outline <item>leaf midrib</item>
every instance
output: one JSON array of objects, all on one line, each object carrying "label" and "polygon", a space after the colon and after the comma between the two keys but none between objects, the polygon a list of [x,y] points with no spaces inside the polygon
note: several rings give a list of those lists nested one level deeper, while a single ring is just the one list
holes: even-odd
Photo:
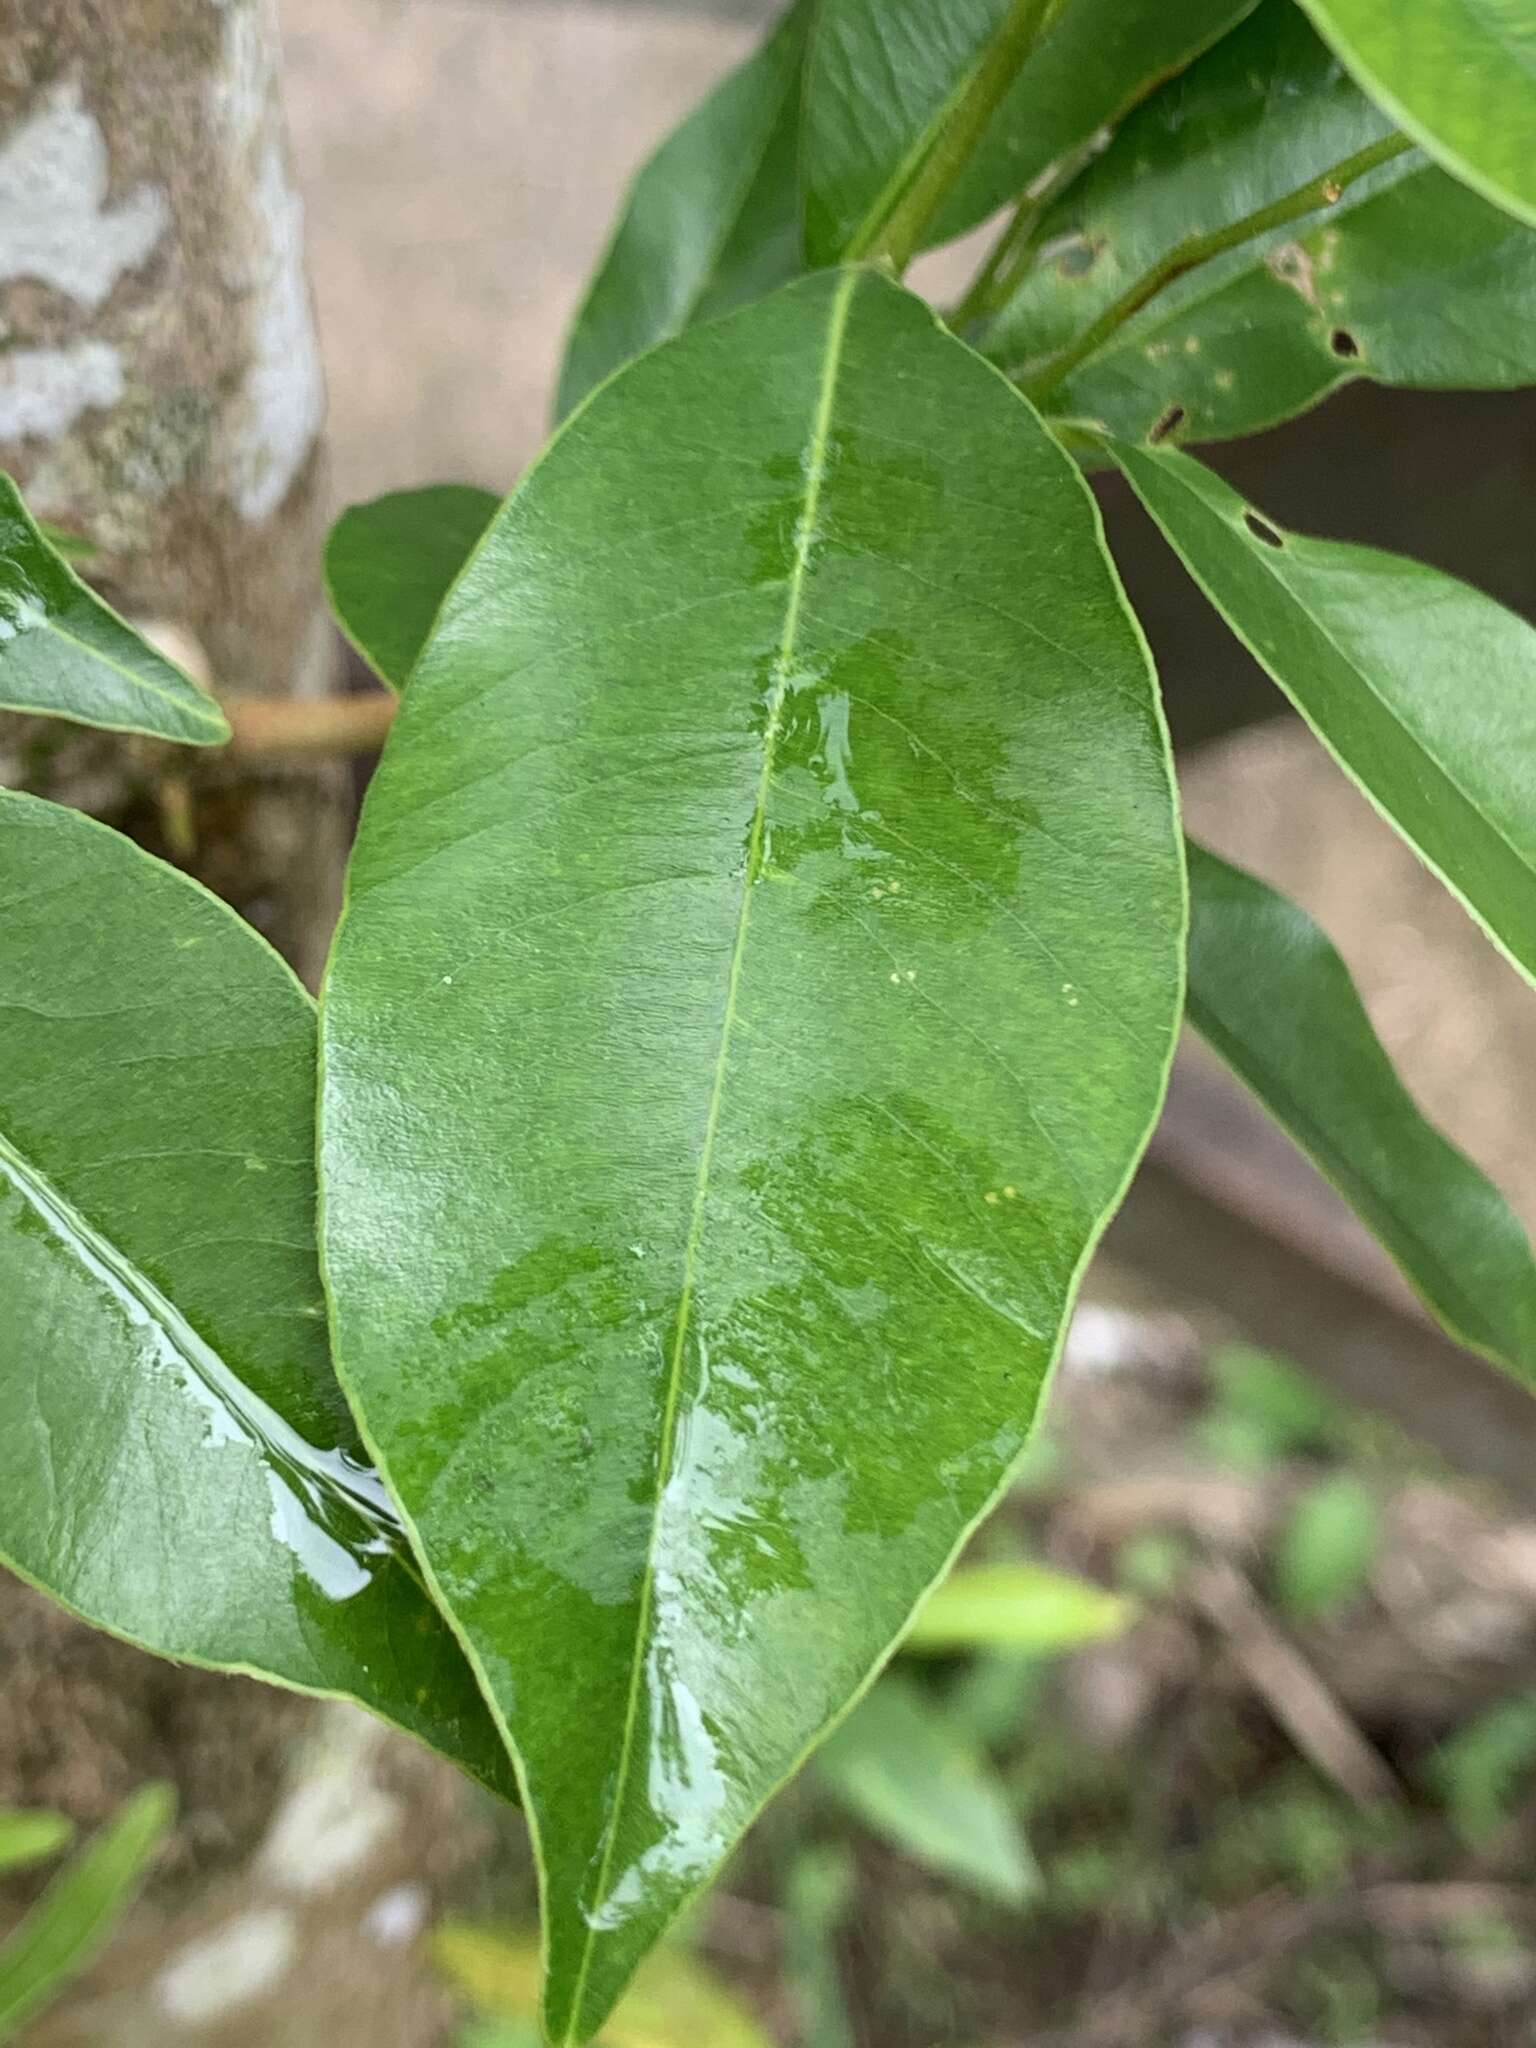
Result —
[{"label": "leaf midrib", "polygon": [[[663,1404],[655,1502],[640,1590],[633,1657],[606,1833],[593,1895],[594,1913],[604,1904],[631,1774],[656,1575],[658,1537],[676,1444],[685,1353],[715,1145],[723,1107],[726,1073],[745,957],[752,892],[761,871],[776,746],[798,640],[804,591],[817,537],[817,523],[828,464],[831,422],[850,306],[860,274],[850,270],[837,285],[829,310],[817,400],[808,439],[804,490],[787,590],[783,628],[774,663],[763,736],[763,755],[748,838],[747,855],[728,972],[726,994],[683,1261],[683,1276]],[[581,2014],[597,1935],[589,1919],[565,2036],[567,2048],[581,2038]]]}]

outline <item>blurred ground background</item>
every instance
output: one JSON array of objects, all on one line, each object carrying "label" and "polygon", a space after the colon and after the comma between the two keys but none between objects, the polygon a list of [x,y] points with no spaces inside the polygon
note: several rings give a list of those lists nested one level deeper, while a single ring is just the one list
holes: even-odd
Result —
[{"label": "blurred ground background", "polygon": [[[1064,1657],[1005,1648],[909,1664],[905,1678],[956,1745],[935,1811],[903,1814],[901,1784],[858,1799],[817,1771],[778,1801],[683,1938],[712,1979],[666,1978],[607,2035],[616,2048],[1322,2048],[1527,2048],[1536,2041],[1536,1468],[1484,1420],[1472,1432],[1506,1489],[1448,1466],[1435,1389],[1418,1398],[1425,1441],[1366,1416],[1275,1355],[1292,1349],[1327,1368],[1347,1343],[1376,1383],[1408,1381],[1419,1341],[1401,1311],[1345,1328],[1316,1268],[1281,1256],[1239,1282],[1179,1209],[1158,1207],[1099,1264],[1040,1450],[978,1549],[995,1559],[1045,1558],[1135,1602],[1114,1639]],[[708,84],[744,52],[767,8],[741,0],[670,8],[560,0],[283,0],[289,103],[329,387],[331,488],[337,506],[395,486],[456,477],[506,489],[542,440],[561,338],[631,169]],[[180,1786],[185,1812],[155,1894],[202,1916],[167,1954],[154,1903],[97,1971],[84,2002],[28,2032],[38,2048],[173,2042],[236,2048],[517,2048],[525,2042],[531,1884],[521,1836],[403,1743],[366,1757],[373,1806],[356,1803],[358,1724],[250,1690],[248,1719],[230,1719],[231,1680],[176,1684],[131,1651],[70,1701],[69,1765],[39,1791],[38,1750],[71,1639],[39,1605],[24,1663],[38,1683],[0,1695],[0,1778],[94,1823],[127,1791],[124,1760],[152,1754]],[[1536,1221],[1536,1150],[1530,1142],[1536,1016],[1529,995],[1292,722],[1228,734],[1270,699],[1150,535],[1113,501],[1110,525],[1158,646],[1181,740],[1190,820],[1203,837],[1300,897],[1339,942],[1414,1089]],[[1281,519],[1422,554],[1532,610],[1536,417],[1526,399],[1403,399],[1362,390],[1230,456],[1228,470]],[[1214,1138],[1270,1188],[1268,1228],[1319,1247],[1307,1179],[1268,1169],[1218,1099]],[[1028,1874],[1007,1900],[977,1869],[976,1774]],[[429,1923],[441,1909],[507,1944],[432,1953]]]}]

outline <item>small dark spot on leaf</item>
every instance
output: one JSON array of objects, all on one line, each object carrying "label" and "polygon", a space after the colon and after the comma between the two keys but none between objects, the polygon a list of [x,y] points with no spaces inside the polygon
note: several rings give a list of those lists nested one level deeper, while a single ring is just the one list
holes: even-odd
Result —
[{"label": "small dark spot on leaf", "polygon": [[1274,526],[1253,511],[1249,510],[1244,512],[1244,522],[1249,532],[1257,539],[1268,546],[1278,549],[1285,547],[1284,537]]},{"label": "small dark spot on leaf", "polygon": [[1359,358],[1361,351],[1360,346],[1355,336],[1347,328],[1339,327],[1334,329],[1330,337],[1330,346],[1333,353],[1340,358],[1349,359]]},{"label": "small dark spot on leaf", "polygon": [[1075,278],[1085,275],[1092,269],[1105,245],[1102,240],[1092,241],[1081,237],[1068,244],[1060,256],[1058,266],[1061,276]]},{"label": "small dark spot on leaf", "polygon": [[1149,444],[1157,444],[1167,439],[1182,423],[1186,417],[1186,408],[1176,403],[1169,406],[1149,430],[1147,437]]}]

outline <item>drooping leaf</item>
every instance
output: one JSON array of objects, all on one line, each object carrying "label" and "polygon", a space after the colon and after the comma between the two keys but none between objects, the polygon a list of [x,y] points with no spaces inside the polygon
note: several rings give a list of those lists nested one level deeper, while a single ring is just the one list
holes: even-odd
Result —
[{"label": "drooping leaf", "polygon": [[800,127],[800,85],[813,0],[797,0],[763,46],[707,96],[645,164],[630,187],[615,232],[573,324],[560,376],[556,412],[562,418],[602,379],[645,348],[701,319],[719,315],[792,279],[803,266],[796,160]]},{"label": "drooping leaf", "polygon": [[1130,1602],[1089,1581],[1021,1559],[966,1567],[950,1575],[925,1601],[903,1639],[903,1650],[946,1654],[961,1650],[1012,1649],[1044,1655],[1058,1653],[1123,1632],[1135,1612]]},{"label": "drooping leaf", "polygon": [[89,1621],[160,1654],[360,1700],[506,1790],[511,1775],[466,1665],[412,1573],[393,1514],[372,1472],[354,1460],[355,1432],[330,1371],[314,1236],[313,1125],[315,1030],[312,1003],[275,954],[219,901],[113,832],[71,811],[11,792],[0,796],[0,1296],[6,1307],[0,1362],[0,1558]]},{"label": "drooping leaf", "polygon": [[1453,173],[1492,201],[1536,225],[1536,7],[1526,0],[1346,0],[1300,0],[1316,24],[1374,98]]},{"label": "drooping leaf", "polygon": [[863,1681],[999,1490],[1024,1441],[1084,1256],[1119,1195],[1159,1098],[1180,974],[1182,888],[1164,741],[1143,650],[1106,562],[1083,481],[1025,404],[907,293],[858,272],[809,279],[641,358],[568,425],[494,522],[422,655],[366,806],[324,1005],[324,1240],[340,1368],[446,1601],[514,1731],[543,1856],[555,2040],[586,2038],[645,1949]]},{"label": "drooping leaf", "polygon": [[988,67],[1001,68],[1000,95],[921,239],[934,244],[970,229],[1123,114],[1161,79],[1177,71],[1250,10],[1254,0],[1184,0],[1177,8],[1150,0],[961,0],[824,0],[816,19],[806,73],[801,160],[807,251],[813,264],[866,252],[869,240],[953,132],[956,112]]},{"label": "drooping leaf", "polygon": [[[1458,184],[1414,151],[1346,186],[1336,204],[1258,236],[1195,268],[1162,290],[1050,394],[1052,411],[1097,420],[1125,439],[1204,440],[1248,434],[1308,408],[1344,382],[1363,376],[1388,385],[1509,388],[1536,380],[1536,234]],[[1011,371],[1027,377],[1193,233],[1229,228],[1381,137],[1388,125],[1339,67],[1288,0],[1266,0],[1252,20],[1142,107],[1041,225],[1042,256],[984,337],[985,351]]]},{"label": "drooping leaf", "polygon": [[1342,1469],[1310,1487],[1297,1502],[1278,1540],[1274,1563],[1275,1590],[1286,1613],[1300,1622],[1333,1615],[1356,1599],[1365,1588],[1382,1542],[1382,1517],[1375,1495],[1356,1473]]},{"label": "drooping leaf", "polygon": [[1432,568],[1386,552],[1283,532],[1204,465],[1180,451],[1113,444],[1111,453],[1194,579],[1361,789],[1523,972],[1536,979],[1536,788],[1529,769],[1536,743],[1536,629],[1484,594]]},{"label": "drooping leaf", "polygon": [[66,1815],[46,1810],[0,1810],[0,1876],[51,1858],[67,1845],[73,1833],[73,1825]]},{"label": "drooping leaf", "polygon": [[[601,2031],[600,2048],[767,2048],[767,2037],[727,1987],[710,1970],[674,1943],[649,1955]],[[487,2017],[516,2025],[537,2016],[540,1990],[540,1945],[536,1933],[506,1935],[460,1922],[448,1922],[434,1935],[433,1952],[440,1967],[464,1999]]]},{"label": "drooping leaf", "polygon": [[172,1819],[175,1798],[167,1785],[148,1785],[136,1792],[95,1840],[59,1874],[0,1951],[0,2041],[9,2041],[64,1983],[90,1961],[136,1893],[144,1873]]},{"label": "drooping leaf", "polygon": [[1454,1335],[1536,1384],[1536,1261],[1521,1225],[1498,1190],[1417,1108],[1377,1038],[1342,959],[1309,915],[1279,893],[1197,845],[1188,848],[1192,898],[1188,1006],[1194,1025],[1343,1195],[1394,1258],[1423,1300]]},{"label": "drooping leaf", "polygon": [[1018,1905],[1034,1890],[1038,1875],[1003,1786],[980,1751],[973,1748],[915,1686],[897,1676],[886,1676],[828,1740],[816,1764],[821,1780],[864,1822],[903,1851],[993,1900]]},{"label": "drooping leaf", "polygon": [[387,684],[398,690],[405,685],[446,592],[500,503],[494,493],[474,486],[451,484],[397,491],[346,509],[335,522],[326,542],[324,565],[327,592],[334,617],[356,650]]},{"label": "drooping leaf", "polygon": [[56,716],[75,722],[196,745],[220,744],[229,738],[229,726],[219,706],[199,684],[145,641],[78,577],[32,519],[13,480],[0,473],[0,708]]}]

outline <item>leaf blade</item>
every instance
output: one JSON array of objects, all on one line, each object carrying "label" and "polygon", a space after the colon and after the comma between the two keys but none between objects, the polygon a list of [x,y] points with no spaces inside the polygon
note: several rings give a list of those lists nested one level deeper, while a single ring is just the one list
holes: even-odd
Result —
[{"label": "leaf blade", "polygon": [[1109,443],[1110,452],[1198,585],[1363,792],[1528,979],[1536,976],[1536,819],[1522,765],[1536,742],[1536,707],[1528,684],[1536,659],[1536,629],[1486,595],[1423,564],[1372,549],[1280,531],[1213,472],[1180,451]]},{"label": "leaf blade", "polygon": [[908,1854],[998,1904],[1021,1905],[1038,1885],[1038,1873],[1000,1781],[979,1749],[968,1743],[912,1683],[898,1676],[886,1676],[832,1736],[817,1760],[817,1775],[860,1820]]},{"label": "leaf blade", "polygon": [[1191,1022],[1315,1163],[1387,1249],[1428,1308],[1460,1340],[1536,1385],[1536,1266],[1526,1234],[1497,1188],[1417,1109],[1377,1038],[1343,961],[1314,921],[1292,901],[1192,841],[1188,849],[1192,907],[1188,1005]]},{"label": "leaf blade", "polygon": [[1454,175],[1491,202],[1536,226],[1536,18],[1523,0],[1418,0],[1410,15],[1387,0],[1301,0],[1309,16],[1372,96]]},{"label": "leaf blade", "polygon": [[222,710],[208,692],[145,641],[76,575],[59,549],[50,544],[29,513],[13,480],[0,472],[0,707],[193,745],[217,745],[231,736]]},{"label": "leaf blade", "polygon": [[902,1642],[903,1651],[947,1655],[959,1650],[996,1649],[1050,1656],[1122,1633],[1134,1615],[1134,1604],[1088,1580],[1020,1558],[964,1567],[951,1574],[924,1602]]},{"label": "leaf blade", "polygon": [[10,2039],[59,1986],[88,1962],[133,1896],[142,1875],[169,1826],[176,1802],[169,1786],[151,1785],[141,1788],[76,1859],[59,1874],[0,1951],[0,2040]]},{"label": "leaf blade", "polygon": [[4,792],[0,809],[0,1255],[10,1325],[0,1368],[11,1418],[0,1447],[0,1553],[19,1574],[92,1623],[159,1654],[361,1701],[510,1791],[510,1775],[467,1668],[398,1554],[403,1547],[376,1479],[354,1460],[355,1431],[328,1366],[313,1230],[313,1005],[283,964],[228,908],[106,827],[30,796]]},{"label": "leaf blade", "polygon": [[[1530,311],[1536,300],[1536,237],[1412,152],[1348,188],[1337,205],[1229,251],[1166,287],[1051,394],[1051,410],[1097,421],[1123,439],[1198,441],[1251,433],[1305,409],[1356,377],[1396,386],[1513,388],[1536,377]],[[1273,1],[1140,109],[1040,225],[1041,256],[985,336],[986,353],[1026,378],[1192,232],[1227,228],[1379,139],[1389,126],[1292,6]]]},{"label": "leaf blade", "polygon": [[[590,2033],[638,1956],[859,1687],[1000,1486],[1024,1436],[1082,1258],[1120,1193],[1163,1087],[1184,914],[1163,727],[1082,481],[1017,396],[897,287],[858,272],[814,278],[642,357],[576,416],[498,517],[422,657],[369,799],[323,1005],[323,1242],[341,1370],[430,1570],[513,1727],[545,1865],[555,2038]],[[763,1573],[697,1510],[717,1454],[765,1522]],[[842,1483],[889,1538],[874,1583],[813,1502]],[[904,1387],[868,1442],[849,1442],[837,1387],[857,1364]],[[911,1455],[953,1454],[944,1495],[902,1505],[894,1479],[919,1408],[929,1417]],[[750,1382],[776,1449],[759,1481],[728,1468]],[[1061,617],[996,601],[1024,559],[1062,576]],[[923,1359],[972,1358],[966,1403],[931,1415]],[[699,1603],[723,1578],[754,1620],[714,1642]],[[1057,844],[1104,829],[1123,863],[1114,887]],[[799,1461],[809,1473],[805,1528],[772,1479]],[[672,1759],[705,1710],[718,1766]],[[592,1740],[578,1759],[566,1739],[571,1685],[587,1700]],[[1089,921],[1118,975],[1112,999],[1081,950]],[[421,1200],[437,1174],[452,1178],[452,1220]],[[900,372],[910,415],[890,437],[889,376]],[[384,1072],[404,1123],[371,1113]],[[774,1590],[780,1545],[807,1580]],[[837,1360],[823,1358],[815,1327],[846,1332]],[[431,1354],[436,1371],[413,1385],[400,1362]],[[516,1073],[488,1049],[516,1030]],[[931,1098],[937,1069],[954,1076],[953,1106]]]},{"label": "leaf blade", "polygon": [[331,528],[324,551],[325,584],[332,612],[350,643],[386,684],[403,689],[449,587],[501,502],[493,492],[474,486],[449,484],[393,492],[343,511]]},{"label": "leaf blade", "polygon": [[800,79],[812,9],[810,0],[798,0],[761,47],[708,95],[640,168],[626,196],[616,228],[576,316],[566,345],[555,410],[562,419],[603,379],[642,350],[700,319],[721,314],[786,282],[803,267],[794,162],[799,142]]}]

